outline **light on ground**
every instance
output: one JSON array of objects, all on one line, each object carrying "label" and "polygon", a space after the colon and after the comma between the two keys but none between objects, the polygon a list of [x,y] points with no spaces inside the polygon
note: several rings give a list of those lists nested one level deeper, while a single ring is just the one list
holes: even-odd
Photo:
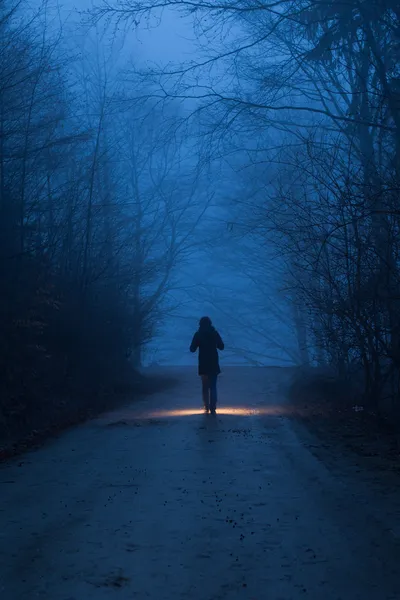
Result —
[{"label": "light on ground", "polygon": [[[100,417],[100,421],[115,425],[120,424],[139,424],[139,422],[153,421],[157,420],[199,416],[197,417],[207,419],[211,421],[216,417],[214,415],[208,414],[201,408],[176,408],[140,411],[132,410],[114,411]],[[246,417],[269,416],[281,416],[293,414],[293,409],[289,406],[275,405],[271,405],[266,407],[236,406],[225,406],[217,407],[217,416],[221,417],[226,416]]]},{"label": "light on ground", "polygon": [[[217,415],[247,416],[264,415],[273,415],[282,414],[282,407],[277,406],[263,407],[264,408],[256,407],[229,407],[225,407],[217,408]],[[150,412],[142,416],[145,418],[157,418],[180,417],[199,415],[205,414],[204,409],[169,409],[165,410],[162,410]]]}]

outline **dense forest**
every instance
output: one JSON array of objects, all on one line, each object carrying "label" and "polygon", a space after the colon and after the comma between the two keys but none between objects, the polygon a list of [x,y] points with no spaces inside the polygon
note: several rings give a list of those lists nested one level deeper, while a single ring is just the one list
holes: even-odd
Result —
[{"label": "dense forest", "polygon": [[301,364],[330,365],[340,377],[356,377],[363,382],[364,401],[399,413],[400,404],[400,367],[399,244],[400,88],[399,57],[400,5],[398,0],[349,0],[344,3],[327,0],[280,0],[276,2],[246,0],[219,2],[175,0],[99,3],[90,16],[93,22],[125,24],[132,28],[154,25],[161,16],[160,9],[176,9],[181,16],[191,17],[200,43],[199,58],[186,64],[141,75],[152,80],[156,96],[169,103],[170,98],[197,98],[203,116],[204,138],[208,153],[237,153],[248,162],[236,199],[240,206],[240,219],[230,226],[259,241],[260,254],[270,242],[285,259],[284,289],[291,304]]},{"label": "dense forest", "polygon": [[151,340],[165,315],[174,308],[174,287],[179,285],[175,267],[183,263],[196,246],[195,229],[209,202],[196,161],[182,162],[185,140],[176,131],[177,110],[161,111],[147,103],[126,107],[126,92],[120,67],[112,56],[104,58],[96,35],[86,36],[84,48],[78,35],[72,42],[46,3],[35,11],[26,4],[0,0],[0,224],[0,329],[1,395],[0,423],[45,421],[48,413],[67,412],[86,405],[96,408],[102,394],[132,384],[132,374],[140,369],[146,344]]},{"label": "dense forest", "polygon": [[[175,306],[174,289],[180,287],[178,268],[199,246],[199,227],[212,198],[205,183],[208,165],[222,157],[236,157],[235,190],[228,198],[231,214],[223,241],[242,254],[239,266],[254,262],[253,278],[266,298],[271,250],[279,259],[280,296],[275,310],[293,325],[298,346],[292,362],[304,366],[330,366],[339,377],[362,381],[364,401],[398,414],[400,407],[400,213],[398,208],[400,156],[400,3],[396,0],[349,0],[344,3],[310,0],[210,2],[181,0],[102,2],[80,18],[90,34],[72,43],[45,4],[36,11],[20,2],[0,0],[0,283],[1,287],[0,320],[1,401],[0,419],[46,409],[45,399],[68,392],[105,389],[140,367],[146,345]],[[155,70],[121,66],[115,57],[105,59],[97,41],[99,27],[116,34],[158,24],[164,10],[175,10],[192,24],[200,46],[196,60]]]}]

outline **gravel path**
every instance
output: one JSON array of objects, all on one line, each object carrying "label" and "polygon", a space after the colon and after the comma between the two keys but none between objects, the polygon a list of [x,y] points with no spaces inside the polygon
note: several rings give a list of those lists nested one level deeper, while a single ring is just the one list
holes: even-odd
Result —
[{"label": "gravel path", "polygon": [[61,438],[0,468],[0,600],[21,600],[43,598],[50,600],[132,599],[171,600],[246,600],[400,600],[400,538],[373,507],[357,501],[357,488],[317,459],[297,426],[293,426],[283,392],[287,376],[284,369],[227,369],[220,379],[220,410],[216,416],[201,414],[199,382],[194,370],[182,369],[179,387],[98,419],[64,434]]}]

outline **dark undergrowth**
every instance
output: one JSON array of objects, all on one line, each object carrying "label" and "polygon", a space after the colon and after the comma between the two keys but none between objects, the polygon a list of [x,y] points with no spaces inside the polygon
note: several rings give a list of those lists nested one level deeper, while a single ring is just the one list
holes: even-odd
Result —
[{"label": "dark undergrowth", "polygon": [[75,389],[71,386],[67,389],[42,392],[39,402],[34,402],[35,410],[24,410],[15,412],[3,417],[0,423],[0,461],[4,461],[41,446],[48,440],[56,437],[70,428],[93,418],[106,411],[118,408],[129,402],[175,387],[177,380],[174,376],[163,373],[140,374],[132,372],[120,381],[112,385],[91,387],[82,385]]},{"label": "dark undergrowth", "polygon": [[300,371],[295,374],[290,385],[288,397],[297,418],[325,444],[329,445],[331,450],[341,452],[351,452],[355,457],[365,459],[363,463],[373,468],[400,472],[400,429],[398,419],[383,412],[378,407],[364,404],[356,382],[341,381],[325,372],[315,370],[306,372]]}]

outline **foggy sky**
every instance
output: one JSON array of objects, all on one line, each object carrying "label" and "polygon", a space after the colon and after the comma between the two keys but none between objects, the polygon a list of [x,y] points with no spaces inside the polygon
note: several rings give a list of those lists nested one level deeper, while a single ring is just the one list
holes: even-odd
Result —
[{"label": "foggy sky", "polygon": [[[277,347],[272,340],[284,341],[288,346],[293,347],[293,333],[290,325],[285,326],[270,313],[268,307],[260,305],[256,286],[228,260],[221,261],[221,256],[227,257],[227,252],[216,251],[208,254],[194,255],[188,263],[181,268],[180,277],[188,287],[188,291],[180,291],[181,308],[161,327],[159,336],[149,345],[146,355],[149,361],[154,360],[169,364],[196,364],[196,358],[187,352],[191,337],[197,327],[199,318],[205,314],[209,315],[225,340],[226,348],[222,365],[248,361],[240,355],[244,353],[253,358],[259,356],[260,362],[271,364],[287,364],[287,356],[284,350]],[[156,29],[135,31],[130,29],[117,44],[120,64],[129,59],[140,66],[181,62],[196,58],[196,46],[189,18],[182,19],[175,11],[165,10],[161,23]],[[223,198],[234,193],[235,177],[231,167],[223,162],[213,166],[213,187],[221,201],[221,206],[210,210],[204,219],[214,229],[220,227],[222,239],[226,234],[226,223],[229,219],[229,211],[223,204]],[[86,36],[78,26],[79,20],[78,9],[90,8],[90,2],[69,3],[64,0],[59,11],[66,28],[82,42]],[[273,296],[276,276],[271,269],[271,292]],[[111,36],[106,35],[102,42],[106,48]],[[257,331],[267,331],[270,336],[269,340]],[[98,30],[104,29],[99,25]]]}]

